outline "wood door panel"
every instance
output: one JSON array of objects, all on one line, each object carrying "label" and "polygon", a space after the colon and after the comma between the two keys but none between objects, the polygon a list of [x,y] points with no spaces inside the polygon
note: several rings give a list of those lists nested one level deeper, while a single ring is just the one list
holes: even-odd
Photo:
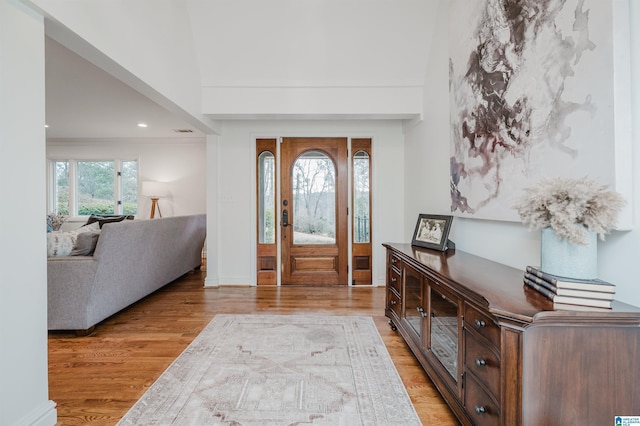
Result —
[{"label": "wood door panel", "polygon": [[[281,149],[281,178],[282,192],[280,210],[283,217],[285,209],[287,211],[288,223],[281,222],[282,248],[282,268],[281,281],[282,285],[293,284],[313,284],[346,285],[348,278],[348,222],[347,211],[348,207],[347,190],[347,138],[283,138]],[[310,151],[318,151],[327,156],[333,163],[335,175],[335,244],[300,244],[294,242],[294,227],[296,223],[294,199],[294,185],[300,184],[292,176],[294,164],[299,157]]]},{"label": "wood door panel", "polygon": [[291,257],[291,270],[292,274],[304,272],[329,272],[338,273],[337,268],[338,262],[337,257],[333,256],[329,257],[299,257]]}]

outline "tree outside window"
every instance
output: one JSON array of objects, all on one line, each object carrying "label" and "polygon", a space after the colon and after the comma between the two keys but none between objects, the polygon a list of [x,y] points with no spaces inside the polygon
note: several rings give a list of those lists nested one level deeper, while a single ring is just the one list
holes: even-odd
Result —
[{"label": "tree outside window", "polygon": [[138,174],[137,165],[138,165],[137,161],[124,161],[120,164],[122,165],[121,178],[122,204],[123,209],[122,213],[126,215],[135,215],[137,212],[137,178]]},{"label": "tree outside window", "polygon": [[61,215],[82,216],[94,214],[99,215],[121,214],[135,215],[137,211],[138,164],[136,160],[128,161],[111,160],[101,161],[86,161],[64,160],[66,161],[52,161],[54,182],[51,196],[53,211]]},{"label": "tree outside window", "polygon": [[78,215],[105,214],[114,214],[114,161],[103,161],[99,162],[89,161],[78,161],[77,166],[78,209]]},{"label": "tree outside window", "polygon": [[300,156],[293,166],[293,192],[294,198],[293,203],[295,215],[294,230],[294,244],[335,244],[336,227],[335,214],[335,167],[330,158],[320,151],[310,151]]},{"label": "tree outside window", "polygon": [[68,216],[70,212],[69,195],[69,162],[65,161],[54,162],[55,178],[54,192],[55,208],[55,212],[60,215]]}]

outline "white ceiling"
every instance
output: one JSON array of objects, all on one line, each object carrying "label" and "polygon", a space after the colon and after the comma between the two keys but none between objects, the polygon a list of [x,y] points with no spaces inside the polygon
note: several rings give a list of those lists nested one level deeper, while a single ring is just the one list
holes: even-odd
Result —
[{"label": "white ceiling", "polygon": [[[102,8],[100,2],[44,2],[54,16],[59,16],[71,24],[68,29],[53,20],[48,24],[46,47],[46,114],[48,139],[172,138],[203,137],[202,123],[186,122],[189,118],[167,110],[162,102],[131,82],[161,67],[165,58],[174,58],[167,72],[184,71],[184,67],[192,66],[199,89],[220,88],[234,90],[246,88],[352,88],[373,89],[417,87],[423,84],[437,3],[423,0],[324,0],[320,2],[301,2],[297,0],[235,0],[189,0],[185,2],[171,2],[150,11],[144,2],[124,15],[117,1],[113,7]],[[116,73],[111,75],[100,61],[94,65],[85,59],[94,60],[93,56],[83,54],[87,48],[108,52],[121,50],[130,54],[130,47],[136,46],[135,52],[145,52],[145,47],[163,45],[163,54],[149,56],[142,66],[130,67],[133,62],[126,54],[117,59],[117,65],[128,66],[132,81]],[[91,17],[105,15],[101,23],[118,18],[118,31],[114,33],[112,27],[91,28],[91,19],[82,19],[83,15]],[[234,118],[251,119],[252,108],[243,108],[238,116],[207,114],[210,120]],[[81,47],[64,42],[67,35],[89,36]],[[321,119],[334,117],[303,115],[299,118]],[[138,122],[147,122],[148,128],[136,127]],[[390,119],[408,118],[404,116],[384,116]],[[194,133],[176,133],[186,128]]]},{"label": "white ceiling", "polygon": [[[46,109],[47,139],[65,139],[158,138],[182,138],[203,137],[202,133],[195,128],[133,89],[48,37],[46,37]],[[142,121],[149,126],[143,129],[136,125]],[[177,132],[175,130],[192,130],[193,133]]]}]

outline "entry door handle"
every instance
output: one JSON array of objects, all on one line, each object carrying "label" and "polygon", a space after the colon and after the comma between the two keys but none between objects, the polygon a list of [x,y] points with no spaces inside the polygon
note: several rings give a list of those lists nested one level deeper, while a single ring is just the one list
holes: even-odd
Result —
[{"label": "entry door handle", "polygon": [[289,226],[289,219],[288,210],[286,209],[284,209],[282,215],[282,226],[285,227]]}]

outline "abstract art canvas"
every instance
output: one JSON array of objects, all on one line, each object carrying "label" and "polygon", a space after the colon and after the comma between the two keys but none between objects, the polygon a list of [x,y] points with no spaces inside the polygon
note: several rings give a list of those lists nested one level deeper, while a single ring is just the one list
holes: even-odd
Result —
[{"label": "abstract art canvas", "polygon": [[455,216],[518,221],[519,217],[512,207],[521,190],[547,176],[588,177],[625,194],[625,186],[630,185],[631,165],[626,163],[624,149],[630,149],[630,128],[620,107],[625,105],[624,90],[618,85],[626,78],[624,62],[628,56],[615,33],[624,3],[616,0],[453,0],[450,4],[449,64],[451,145],[450,162],[451,211]]}]

